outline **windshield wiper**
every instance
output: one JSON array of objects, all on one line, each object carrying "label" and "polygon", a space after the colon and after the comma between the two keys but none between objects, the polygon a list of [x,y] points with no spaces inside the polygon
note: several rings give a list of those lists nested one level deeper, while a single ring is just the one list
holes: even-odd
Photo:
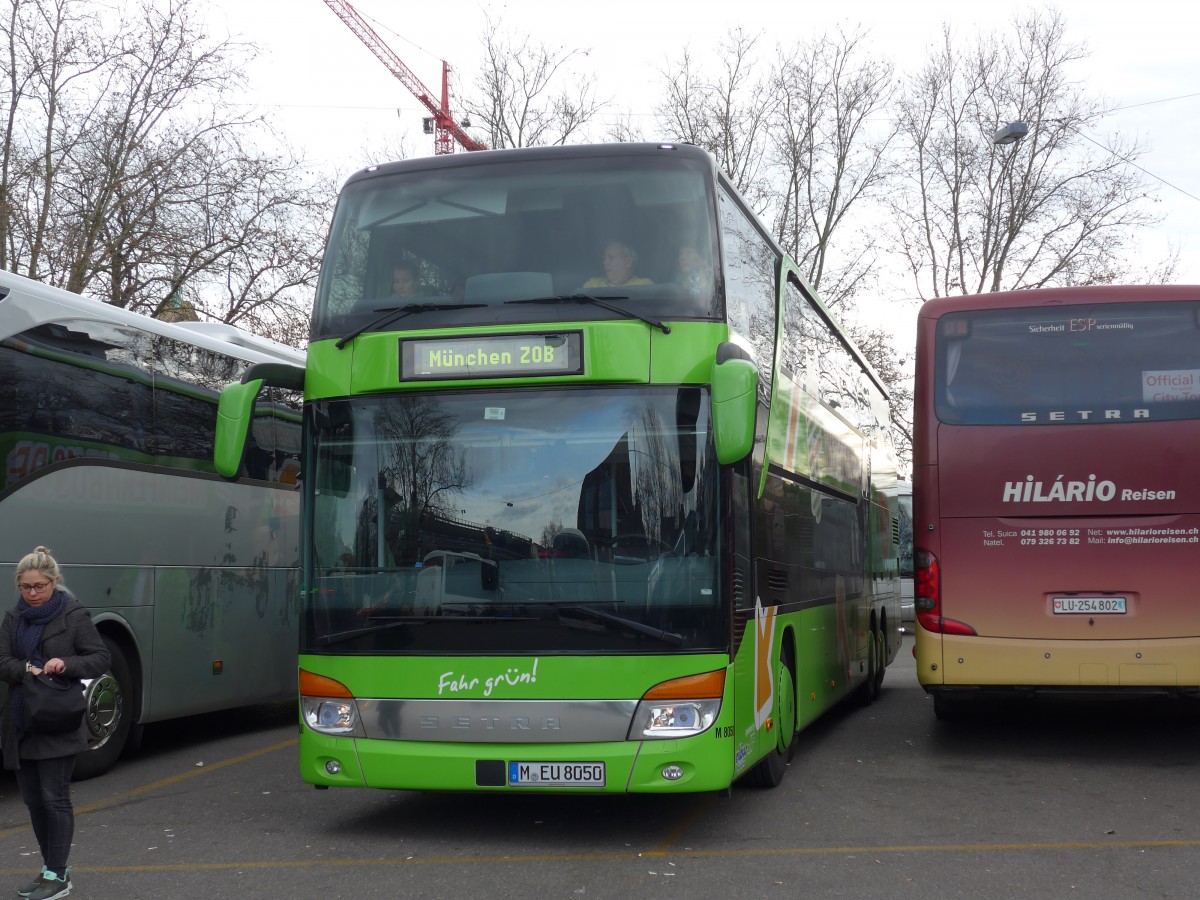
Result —
[{"label": "windshield wiper", "polygon": [[408,617],[401,619],[389,619],[388,621],[360,628],[320,636],[316,641],[326,646],[350,640],[380,631],[398,627],[411,623],[416,617]]},{"label": "windshield wiper", "polygon": [[581,293],[575,293],[546,297],[505,301],[506,304],[543,304],[570,303],[595,305],[626,317],[636,319],[659,329],[665,334],[671,334],[671,328],[661,321],[608,302],[609,299],[622,300],[628,300],[629,296],[617,296],[610,298],[603,298]]},{"label": "windshield wiper", "polygon": [[652,627],[643,623],[590,607],[580,606],[559,606],[559,612],[570,612],[579,613],[603,622],[622,626],[642,635],[654,638],[674,646],[681,646],[684,642],[683,636],[679,634]]},{"label": "windshield wiper", "polygon": [[412,303],[399,307],[382,308],[374,310],[385,314],[352,331],[338,340],[335,344],[336,349],[342,349],[347,343],[363,333],[377,328],[387,323],[415,313],[429,312],[439,310],[457,310],[482,307],[488,305],[483,303],[455,304]]}]

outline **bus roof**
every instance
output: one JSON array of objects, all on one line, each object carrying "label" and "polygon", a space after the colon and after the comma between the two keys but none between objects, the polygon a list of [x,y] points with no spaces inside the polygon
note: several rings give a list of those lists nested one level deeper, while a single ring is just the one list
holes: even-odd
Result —
[{"label": "bus roof", "polygon": [[715,170],[716,165],[712,156],[699,146],[687,143],[663,142],[659,143],[614,143],[532,147],[427,156],[370,166],[351,175],[344,184],[350,184],[365,178],[398,173],[534,160],[571,159],[622,156],[660,156],[669,153],[678,157],[704,161]]},{"label": "bus roof", "polygon": [[919,312],[920,318],[936,318],[948,313],[1001,308],[1018,308],[1036,306],[1126,302],[1144,300],[1151,301],[1200,300],[1200,285],[1098,285],[1032,289],[1002,292],[996,292],[930,299],[924,303]]},{"label": "bus roof", "polygon": [[45,324],[77,321],[102,321],[134,328],[253,362],[285,362],[303,366],[306,354],[289,346],[257,336],[223,323],[169,323],[126,310],[8,272],[0,272],[0,340]]}]

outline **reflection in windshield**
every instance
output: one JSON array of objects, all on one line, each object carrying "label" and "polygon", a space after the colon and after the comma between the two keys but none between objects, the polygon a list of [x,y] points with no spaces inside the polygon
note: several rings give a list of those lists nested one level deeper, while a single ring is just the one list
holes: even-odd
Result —
[{"label": "reflection in windshield", "polygon": [[717,648],[726,629],[717,607],[717,485],[705,398],[700,387],[631,390],[522,390],[464,395],[417,394],[315,404],[316,466],[312,511],[313,599],[304,644],[318,652],[336,642],[337,652],[382,653],[605,651],[655,652]]},{"label": "reflection in windshield", "polygon": [[913,544],[914,546],[912,502],[911,488],[906,492],[901,492],[898,496],[899,546],[899,560],[900,576],[910,578],[914,577]]}]

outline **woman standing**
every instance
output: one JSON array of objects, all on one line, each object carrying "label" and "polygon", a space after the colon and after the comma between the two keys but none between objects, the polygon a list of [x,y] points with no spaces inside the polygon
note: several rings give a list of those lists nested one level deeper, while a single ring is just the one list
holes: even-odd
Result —
[{"label": "woman standing", "polygon": [[52,900],[66,896],[72,890],[67,861],[75,828],[69,785],[77,753],[87,749],[87,730],[84,721],[73,731],[61,733],[40,733],[27,725],[24,715],[24,680],[27,673],[60,674],[74,680],[99,677],[111,665],[109,653],[88,612],[63,586],[59,566],[46,548],[40,546],[17,563],[16,582],[20,596],[15,607],[6,613],[0,631],[0,677],[10,685],[0,724],[4,767],[15,770],[21,796],[27,807],[43,860],[43,869],[34,880],[18,891],[30,900]]}]

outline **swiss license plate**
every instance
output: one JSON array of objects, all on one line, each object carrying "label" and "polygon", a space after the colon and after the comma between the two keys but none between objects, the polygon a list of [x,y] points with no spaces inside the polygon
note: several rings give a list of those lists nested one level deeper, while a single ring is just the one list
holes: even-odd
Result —
[{"label": "swiss license plate", "polygon": [[1126,597],[1084,597],[1057,597],[1052,599],[1053,614],[1105,615],[1118,614],[1122,615],[1126,613]]},{"label": "swiss license plate", "polygon": [[509,786],[532,787],[603,787],[605,783],[605,763],[599,762],[509,762]]}]

